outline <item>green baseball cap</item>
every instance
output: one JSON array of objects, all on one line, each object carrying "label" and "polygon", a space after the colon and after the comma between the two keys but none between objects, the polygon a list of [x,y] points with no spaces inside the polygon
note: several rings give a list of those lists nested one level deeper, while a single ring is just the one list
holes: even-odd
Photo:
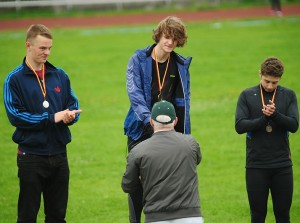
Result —
[{"label": "green baseball cap", "polygon": [[173,104],[165,100],[161,100],[163,101],[156,102],[153,107],[152,110],[151,117],[153,120],[162,124],[167,124],[171,123],[175,120],[176,116],[176,113]]}]

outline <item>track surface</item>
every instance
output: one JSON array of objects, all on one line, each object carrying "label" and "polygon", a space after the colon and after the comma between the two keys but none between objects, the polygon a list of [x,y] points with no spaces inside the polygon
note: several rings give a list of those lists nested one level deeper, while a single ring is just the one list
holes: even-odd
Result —
[{"label": "track surface", "polygon": [[[42,23],[50,28],[61,27],[77,28],[88,27],[104,27],[116,25],[139,25],[149,23],[157,23],[166,16],[171,15],[170,13],[156,13],[147,12],[147,13],[130,15],[106,16],[75,17],[59,18],[42,18],[26,19],[0,20],[0,30],[8,30],[27,29],[31,24]],[[263,18],[274,17],[271,12],[270,7],[256,7],[252,8],[235,9],[217,10],[198,11],[190,12],[177,12],[173,14],[181,18],[184,22],[193,21],[214,21],[238,19]],[[288,5],[282,7],[283,17],[288,16],[300,16],[300,5]]]}]

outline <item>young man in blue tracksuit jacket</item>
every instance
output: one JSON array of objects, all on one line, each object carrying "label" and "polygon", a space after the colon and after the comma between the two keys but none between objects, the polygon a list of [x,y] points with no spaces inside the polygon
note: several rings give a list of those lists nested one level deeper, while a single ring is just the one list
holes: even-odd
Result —
[{"label": "young man in blue tracksuit jacket", "polygon": [[[184,47],[187,39],[187,35],[185,26],[179,18],[170,16],[160,22],[158,26],[153,32],[152,37],[156,44],[137,51],[130,59],[127,68],[127,74],[126,87],[130,102],[130,107],[124,123],[124,133],[128,138],[127,146],[129,151],[136,145],[142,141],[152,136],[153,130],[150,124],[151,110],[154,104],[158,101],[165,100],[171,102],[174,106],[178,117],[178,121],[175,130],[186,134],[191,134],[190,117],[190,78],[189,67],[192,59],[191,57],[185,58],[174,52],[175,47]],[[129,208],[130,222],[140,222],[141,213],[143,208],[142,199],[142,187],[139,187],[135,193],[129,193]]]},{"label": "young man in blue tracksuit jacket", "polygon": [[41,194],[43,194],[45,219],[46,223],[54,222],[59,223],[66,222],[65,219],[68,198],[69,176],[69,169],[67,155],[66,146],[71,140],[71,134],[68,126],[73,124],[78,121],[80,111],[78,101],[71,88],[70,81],[66,73],[61,69],[54,66],[47,61],[52,45],[52,35],[49,29],[43,25],[39,24],[34,24],[28,29],[26,37],[26,56],[21,65],[9,73],[5,80],[4,87],[4,102],[8,118],[10,122],[16,129],[12,137],[13,141],[18,144],[17,153],[17,159],[19,183],[20,187],[18,205],[18,223],[29,222],[36,222],[41,200]]}]

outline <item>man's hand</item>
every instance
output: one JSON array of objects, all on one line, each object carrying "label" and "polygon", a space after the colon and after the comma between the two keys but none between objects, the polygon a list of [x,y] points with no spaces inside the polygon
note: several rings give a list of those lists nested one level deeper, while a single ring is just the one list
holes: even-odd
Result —
[{"label": "man's hand", "polygon": [[272,116],[275,112],[276,108],[274,102],[273,103],[270,99],[269,102],[269,104],[263,106],[265,107],[262,109],[263,114],[267,116]]},{"label": "man's hand", "polygon": [[79,109],[80,110],[75,110],[69,111],[71,110],[67,109],[56,113],[55,113],[54,117],[55,119],[55,123],[57,123],[61,121],[62,121],[66,124],[70,123],[71,122],[75,119],[76,114],[80,113],[81,112],[83,111]]}]

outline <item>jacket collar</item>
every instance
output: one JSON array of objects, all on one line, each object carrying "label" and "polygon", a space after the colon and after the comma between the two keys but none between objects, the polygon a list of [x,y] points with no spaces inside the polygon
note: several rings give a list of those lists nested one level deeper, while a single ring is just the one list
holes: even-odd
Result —
[{"label": "jacket collar", "polygon": [[[46,72],[48,71],[55,70],[57,69],[57,68],[49,62],[47,60],[45,63],[46,69],[47,67]],[[23,65],[25,68],[26,73],[30,73],[32,72],[30,68],[28,66],[25,61],[26,59],[26,57],[24,57],[23,61]]]}]

